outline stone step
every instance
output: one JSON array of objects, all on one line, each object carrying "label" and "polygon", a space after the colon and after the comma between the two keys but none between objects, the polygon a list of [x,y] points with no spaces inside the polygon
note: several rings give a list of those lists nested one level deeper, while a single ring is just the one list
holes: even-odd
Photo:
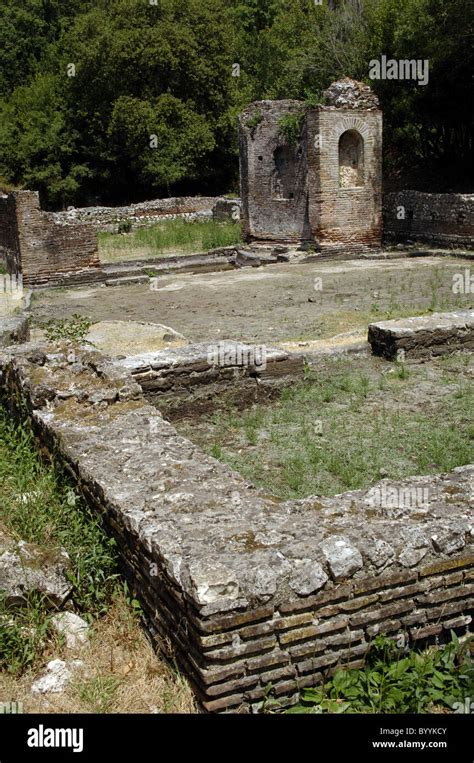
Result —
[{"label": "stone step", "polygon": [[131,275],[129,276],[122,276],[113,278],[109,278],[105,281],[105,285],[109,287],[125,285],[134,285],[148,283],[150,280],[149,276],[145,275]]}]

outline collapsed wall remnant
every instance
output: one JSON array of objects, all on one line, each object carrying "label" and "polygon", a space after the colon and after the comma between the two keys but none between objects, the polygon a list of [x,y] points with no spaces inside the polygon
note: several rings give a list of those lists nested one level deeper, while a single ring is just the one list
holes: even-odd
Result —
[{"label": "collapsed wall remnant", "polygon": [[421,242],[442,247],[457,247],[474,248],[474,194],[462,194],[448,193],[442,194],[426,193],[408,190],[398,192],[389,193],[384,196],[383,208],[384,224],[384,238],[389,242],[398,241],[402,242],[406,241]]},{"label": "collapsed wall remnant", "polygon": [[370,324],[368,328],[368,340],[372,347],[372,352],[391,360],[398,358],[421,358],[439,355],[458,350],[474,351],[474,311],[457,311],[446,313],[435,313],[424,316],[389,320]]},{"label": "collapsed wall remnant", "polygon": [[116,365],[127,370],[140,385],[147,399],[166,408],[168,412],[194,412],[215,404],[219,397],[227,403],[231,399],[237,399],[240,405],[273,396],[280,387],[304,376],[304,365],[303,356],[263,345],[251,345],[227,340],[213,344],[201,342],[182,347],[135,355],[115,360]]},{"label": "collapsed wall remnant", "polygon": [[[79,223],[86,224],[97,232],[119,232],[121,223],[130,223],[133,228],[144,227],[165,220],[181,217],[191,219],[212,219],[214,209],[219,202],[227,202],[221,197],[199,197],[174,197],[151,200],[125,206],[112,207],[96,206],[81,208],[72,207],[66,211],[52,213],[54,220],[65,225],[73,226]],[[233,206],[239,206],[239,200],[233,200]]]},{"label": "collapsed wall remnant", "polygon": [[311,244],[323,252],[360,251],[381,246],[382,218],[382,114],[378,107],[378,100],[369,87],[348,78],[334,84],[325,92],[323,105],[311,107],[300,101],[292,100],[254,102],[240,115],[240,158],[242,213],[244,233],[248,241],[275,241]]},{"label": "collapsed wall remnant", "polygon": [[102,515],[111,533],[117,538],[125,573],[139,598],[158,646],[164,650],[169,643],[178,665],[185,671],[203,707],[209,711],[246,711],[258,709],[271,693],[283,706],[296,702],[302,688],[315,685],[338,666],[361,667],[371,639],[378,633],[396,634],[407,642],[422,643],[469,627],[474,606],[474,563],[472,525],[474,466],[459,467],[449,474],[409,478],[401,481],[384,480],[369,490],[353,491],[336,496],[283,501],[251,486],[242,476],[204,453],[190,441],[180,436],[155,408],[144,401],[139,385],[125,372],[96,352],[78,351],[73,355],[59,346],[22,345],[0,353],[0,389],[2,402],[18,414],[27,410],[42,448],[55,455],[73,478],[86,500]]},{"label": "collapsed wall remnant", "polygon": [[24,286],[76,284],[98,280],[101,276],[96,233],[82,224],[71,228],[55,221],[53,214],[40,210],[39,193],[25,190],[13,192],[5,196],[0,196],[0,258],[9,273],[22,276]]}]

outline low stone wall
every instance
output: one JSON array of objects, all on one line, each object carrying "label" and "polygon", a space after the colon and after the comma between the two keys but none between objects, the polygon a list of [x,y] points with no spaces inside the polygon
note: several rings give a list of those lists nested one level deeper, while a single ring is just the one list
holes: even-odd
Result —
[{"label": "low stone wall", "polygon": [[459,311],[446,313],[435,313],[430,315],[417,317],[391,320],[370,324],[368,328],[368,340],[371,345],[373,353],[391,360],[398,358],[421,358],[439,355],[458,350],[465,350],[474,351],[474,311]]},{"label": "low stone wall", "polygon": [[211,219],[215,205],[219,202],[227,202],[221,197],[171,197],[169,198],[152,200],[126,206],[112,207],[94,206],[82,208],[74,208],[67,211],[53,213],[54,221],[67,226],[74,226],[79,223],[84,224],[95,231],[117,232],[120,224],[128,222],[132,224],[133,228],[147,226],[161,219],[172,219],[178,217],[198,218],[202,217]]},{"label": "low stone wall", "polygon": [[100,512],[117,541],[126,574],[145,611],[158,647],[170,651],[189,679],[202,706],[209,711],[249,711],[257,709],[270,692],[284,706],[296,701],[299,689],[316,684],[337,666],[361,666],[371,638],[378,633],[402,634],[408,643],[430,640],[469,626],[474,603],[474,554],[472,548],[474,466],[461,467],[448,474],[382,482],[369,490],[352,491],[332,498],[315,497],[285,502],[254,488],[238,474],[207,455],[175,431],[154,406],[145,404],[140,388],[126,372],[92,352],[26,345],[0,353],[0,385],[2,401],[19,415],[29,414],[43,451],[48,450],[67,468],[86,500]]},{"label": "low stone wall", "polygon": [[214,343],[197,343],[188,346],[128,357],[114,361],[120,367],[130,372],[134,380],[140,385],[148,399],[166,409],[169,414],[185,414],[216,405],[216,401],[221,402],[238,399],[240,405],[273,396],[280,386],[303,378],[304,364],[302,356],[262,345],[248,345],[236,342],[227,341]]},{"label": "low stone wall", "polygon": [[418,241],[442,247],[453,247],[474,248],[474,194],[432,194],[406,190],[399,192],[385,194],[383,205],[384,227],[384,237],[387,242],[396,241]]}]

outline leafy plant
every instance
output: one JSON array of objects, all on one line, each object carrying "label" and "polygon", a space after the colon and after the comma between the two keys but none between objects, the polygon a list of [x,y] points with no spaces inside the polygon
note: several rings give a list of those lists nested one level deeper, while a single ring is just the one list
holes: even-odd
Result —
[{"label": "leafy plant", "polygon": [[119,234],[128,233],[131,231],[132,227],[132,222],[128,220],[119,221],[117,231]]},{"label": "leafy plant", "polygon": [[263,120],[263,115],[261,112],[257,112],[254,116],[250,117],[246,122],[247,128],[251,130],[252,136],[259,125]]},{"label": "leafy plant", "polygon": [[283,135],[287,142],[291,146],[295,146],[300,139],[304,117],[304,111],[299,110],[295,112],[284,115],[278,122],[279,130],[280,134]]},{"label": "leafy plant", "polygon": [[92,324],[92,320],[78,314],[73,314],[70,318],[58,319],[52,319],[43,325],[47,341],[59,341],[64,340],[69,341],[84,342],[87,335]]},{"label": "leafy plant", "polygon": [[41,596],[33,595],[29,598],[28,605],[20,608],[7,607],[5,595],[0,591],[0,669],[12,674],[20,673],[33,665],[38,656],[42,653],[49,626],[49,617]]},{"label": "leafy plant", "polygon": [[452,709],[455,703],[464,700],[466,696],[474,696],[474,668],[470,654],[471,639],[461,643],[455,633],[451,631],[451,642],[441,648],[431,647],[421,653],[412,651],[407,654],[392,640],[383,635],[375,638],[369,651],[365,668],[358,670],[337,670],[333,677],[320,688],[305,689],[302,693],[300,703],[287,712],[297,713],[427,713],[440,706]]}]

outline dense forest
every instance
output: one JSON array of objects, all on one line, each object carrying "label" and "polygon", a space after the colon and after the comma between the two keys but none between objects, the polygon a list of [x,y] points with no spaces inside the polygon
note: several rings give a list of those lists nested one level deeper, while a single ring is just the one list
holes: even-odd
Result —
[{"label": "dense forest", "polygon": [[[39,190],[44,205],[54,209],[70,204],[129,202],[168,194],[237,192],[238,188],[237,113],[253,99],[298,97],[314,105],[331,82],[346,75],[373,85],[384,111],[384,168],[386,185],[436,190],[471,190],[473,142],[472,95],[474,3],[470,0],[321,0],[226,0],[0,0],[0,183],[5,187],[25,187]],[[429,84],[403,80],[369,80],[369,60],[382,57],[429,60]]]}]

